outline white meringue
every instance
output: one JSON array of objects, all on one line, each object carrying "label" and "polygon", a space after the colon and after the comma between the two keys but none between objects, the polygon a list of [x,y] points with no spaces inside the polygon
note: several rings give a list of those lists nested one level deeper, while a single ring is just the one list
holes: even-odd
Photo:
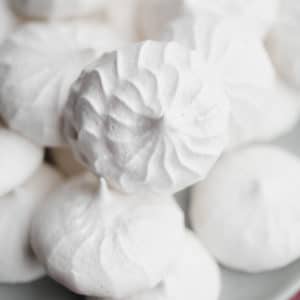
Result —
[{"label": "white meringue", "polygon": [[0,0],[0,42],[2,42],[7,36],[9,34],[15,29],[17,22],[17,18],[13,15],[8,6],[8,1],[10,0]]},{"label": "white meringue", "polygon": [[52,148],[54,149],[50,149],[50,156],[55,165],[65,176],[69,177],[80,174],[84,169],[84,168],[73,156],[73,155],[72,151],[68,148]]},{"label": "white meringue", "polygon": [[229,267],[248,272],[258,272],[270,270],[282,267],[290,263],[300,257],[300,233],[299,229],[300,213],[299,191],[300,187],[300,162],[298,158],[273,146],[252,146],[226,156],[220,160],[206,181],[195,186],[192,193],[192,204],[190,210],[190,215],[193,227],[203,243],[220,262]]},{"label": "white meringue", "polygon": [[79,17],[88,15],[92,15],[102,10],[103,3],[107,1],[99,0],[40,0],[10,0],[13,8],[16,12],[22,16],[28,17],[53,19],[62,18]]},{"label": "white meringue", "polygon": [[264,37],[271,27],[276,18],[279,5],[279,0],[250,0],[193,0],[148,0],[146,1],[140,1],[140,6],[139,21],[141,32],[145,38],[157,38],[164,30],[166,25],[178,17],[187,16],[201,19],[205,13],[212,13],[216,14],[220,17],[227,17],[232,19],[236,19],[246,27],[253,30],[260,37]]},{"label": "white meringue", "polygon": [[186,15],[198,16],[200,19],[204,12],[212,12],[224,17],[235,18],[239,19],[244,25],[254,30],[260,37],[264,37],[271,27],[273,23],[276,19],[279,7],[279,0],[208,0],[183,0],[184,6],[184,11]]},{"label": "white meringue", "polygon": [[223,150],[226,142],[228,115],[228,104],[215,76],[211,76],[209,68],[202,61],[195,52],[189,51],[175,43],[148,42],[132,45],[124,49],[107,54],[84,71],[79,79],[73,86],[64,115],[64,130],[66,138],[79,159],[95,173],[104,177],[116,188],[127,193],[142,191],[160,191],[173,192],[178,191],[205,177]]},{"label": "white meringue", "polygon": [[224,18],[214,13],[202,13],[201,18],[183,17],[172,23],[163,35],[162,40],[174,40],[188,48],[196,50],[201,57],[215,68],[223,82],[224,88],[231,105],[231,109],[229,137],[229,148],[255,141],[266,141],[271,140],[291,130],[299,118],[299,108],[297,96],[294,92],[277,79],[276,74],[262,41],[251,31],[236,19],[230,18]]},{"label": "white meringue", "polygon": [[4,128],[0,128],[0,197],[4,195],[25,182],[38,168],[42,162],[43,158],[43,152],[42,148],[36,146],[27,140],[13,132]]},{"label": "white meringue", "polygon": [[42,146],[56,146],[64,143],[60,130],[60,115],[68,96],[70,86],[77,78],[84,67],[97,57],[106,51],[113,49],[121,44],[121,40],[107,27],[90,23],[73,22],[69,23],[43,24],[36,23],[25,26],[5,41],[0,49],[0,112],[9,126]]},{"label": "white meringue", "polygon": [[279,72],[289,83],[300,89],[300,41],[299,37],[300,27],[300,2],[297,0],[285,0],[281,2],[280,13],[278,17],[278,20],[269,34],[267,46],[273,60]]},{"label": "white meringue", "polygon": [[97,182],[91,175],[85,175],[74,179],[52,195],[37,215],[33,224],[32,237],[32,244],[36,254],[45,265],[49,275],[76,293],[100,297],[122,298],[153,287],[161,281],[182,251],[184,234],[183,215],[172,196],[162,195],[151,196],[146,194],[129,196],[108,189],[103,179],[99,190]]},{"label": "white meringue", "polygon": [[[184,299],[195,300],[203,299],[208,300],[217,300],[219,296],[221,284],[220,279],[220,274],[218,266],[201,244],[191,232],[187,231],[184,246],[184,251],[181,258],[177,262],[174,268],[160,284],[155,288],[141,293],[132,297],[125,298],[128,300],[180,300]],[[90,300],[95,300],[95,298],[90,298]]]},{"label": "white meringue", "polygon": [[50,167],[43,165],[35,172],[33,176],[22,185],[4,196],[0,197],[0,267],[0,283],[12,283],[32,281],[44,275],[45,273],[44,269],[35,257],[31,249],[29,236],[30,232],[32,217],[40,202],[44,200],[45,196],[59,184],[61,183],[61,178],[59,174]]}]

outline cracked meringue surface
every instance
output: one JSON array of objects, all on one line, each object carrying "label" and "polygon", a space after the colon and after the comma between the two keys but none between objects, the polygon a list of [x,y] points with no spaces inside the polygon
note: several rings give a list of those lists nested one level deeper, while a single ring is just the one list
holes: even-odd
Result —
[{"label": "cracked meringue surface", "polygon": [[0,111],[3,118],[10,127],[42,146],[56,146],[64,144],[64,140],[61,134],[60,122],[61,112],[67,100],[71,84],[75,81],[84,67],[97,57],[106,51],[114,49],[121,44],[121,39],[107,27],[93,23],[69,22],[71,23],[34,23],[26,25],[9,37],[0,47]]},{"label": "cracked meringue surface", "polygon": [[183,17],[172,23],[162,36],[162,40],[174,40],[188,48],[197,50],[199,55],[219,74],[228,99],[231,105],[229,128],[229,139],[228,148],[233,148],[254,141],[269,141],[291,130],[299,119],[299,112],[298,95],[289,87],[284,84],[277,76],[270,59],[261,39],[253,32],[248,30],[238,19],[221,17],[214,13],[204,13],[199,17],[195,18],[189,17]]},{"label": "cracked meringue surface", "polygon": [[43,149],[33,144],[29,141],[17,134],[7,129],[1,128],[1,124],[0,127],[0,197],[3,196],[15,188],[23,184],[38,168],[41,164],[43,159]]},{"label": "cracked meringue surface", "polygon": [[19,283],[31,281],[45,275],[45,271],[34,255],[30,245],[30,237],[31,222],[33,215],[40,203],[44,200],[46,195],[58,185],[62,180],[60,175],[50,167],[46,165],[42,165],[34,174],[21,185],[17,187],[7,194],[0,197],[0,267],[0,283]]},{"label": "cracked meringue surface", "polygon": [[285,266],[300,257],[300,234],[299,230],[300,210],[299,194],[300,162],[298,158],[274,146],[251,146],[230,154],[221,159],[206,181],[195,186],[192,192],[192,203],[190,209],[190,214],[192,226],[207,249],[224,265],[235,269],[250,272],[262,272],[267,271]]},{"label": "cracked meringue surface", "polygon": [[270,52],[272,58],[279,72],[285,79],[288,83],[299,89],[300,89],[300,42],[299,38],[300,26],[300,2],[296,0],[285,0],[280,2],[280,11],[278,15],[278,18],[269,34],[267,42],[267,46]]},{"label": "cracked meringue surface", "polygon": [[[163,281],[156,287],[152,289],[131,297],[125,298],[122,300],[180,300],[184,299],[195,300],[203,299],[208,300],[217,300],[219,296],[221,287],[220,273],[219,268],[215,261],[197,239],[193,233],[187,230],[185,235],[184,250],[181,258],[176,262],[174,267]],[[86,300],[97,300],[97,298],[89,298]],[[110,300],[108,299],[101,299],[104,300]]]},{"label": "cracked meringue surface", "polygon": [[19,14],[22,16],[30,18],[41,18],[52,19],[63,18],[80,17],[94,14],[101,11],[103,6],[106,1],[102,0],[43,0],[10,0],[12,8]]},{"label": "cracked meringue surface", "polygon": [[76,293],[92,296],[101,297],[122,298],[156,286],[167,273],[183,249],[184,229],[182,212],[171,195],[161,195],[151,196],[147,194],[127,196],[108,188],[104,179],[100,183],[92,175],[88,174],[73,179],[52,195],[34,218],[31,237],[33,248],[40,260],[45,266],[48,274],[62,284]]},{"label": "cracked meringue surface", "polygon": [[108,180],[110,184],[120,191],[128,193],[143,191],[160,192],[176,192],[205,177],[223,150],[227,139],[227,126],[229,110],[228,103],[217,77],[211,74],[211,70],[199,57],[196,53],[174,43],[165,43],[146,41],[105,55],[87,68],[73,86],[64,113],[64,130],[65,136],[74,153],[90,170]]}]

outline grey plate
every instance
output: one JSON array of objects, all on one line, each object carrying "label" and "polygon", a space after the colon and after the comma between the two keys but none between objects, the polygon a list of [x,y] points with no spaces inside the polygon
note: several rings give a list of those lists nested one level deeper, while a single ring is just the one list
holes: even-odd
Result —
[{"label": "grey plate", "polygon": [[[228,270],[222,267],[222,277],[223,285],[222,294],[220,300],[289,300],[300,288],[300,260],[284,268],[276,271],[254,275]],[[46,278],[31,284],[19,285],[0,285],[0,300],[83,300],[83,297],[74,295],[50,279]],[[275,143],[300,156],[300,124],[292,133],[277,141]],[[178,194],[179,204],[186,210],[188,199],[188,191]]]},{"label": "grey plate", "polygon": [[57,284],[53,281],[47,278],[40,280],[30,284],[18,285],[0,285],[0,300],[80,300],[85,298],[78,296],[72,294],[61,286]]},{"label": "grey plate", "polygon": [[300,261],[299,261],[285,268],[275,271],[257,275],[253,275],[232,271],[222,268],[223,288],[220,300],[288,300],[296,294],[300,288]]}]

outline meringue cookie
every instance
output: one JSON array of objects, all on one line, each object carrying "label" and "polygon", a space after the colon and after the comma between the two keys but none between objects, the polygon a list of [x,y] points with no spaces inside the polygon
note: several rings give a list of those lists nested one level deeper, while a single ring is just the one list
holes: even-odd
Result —
[{"label": "meringue cookie", "polygon": [[280,74],[291,84],[299,89],[300,89],[300,42],[299,38],[300,26],[300,2],[297,0],[286,0],[281,2],[280,13],[278,18],[279,20],[275,23],[273,28],[269,34],[267,46],[273,60]]},{"label": "meringue cookie", "polygon": [[190,215],[193,227],[204,244],[217,259],[226,266],[236,269],[249,272],[261,272],[283,267],[300,257],[300,233],[299,229],[300,211],[299,193],[300,163],[298,158],[273,146],[252,146],[226,156],[218,162],[207,181],[199,184],[193,189]]},{"label": "meringue cookie", "polygon": [[224,18],[214,13],[202,13],[201,18],[183,17],[172,23],[162,36],[162,40],[174,40],[190,49],[197,50],[199,55],[213,67],[220,76],[227,96],[231,105],[229,136],[229,148],[255,141],[269,141],[291,130],[298,120],[299,116],[299,108],[297,96],[290,88],[285,86],[277,77],[269,57],[261,40],[238,20],[233,18]]},{"label": "meringue cookie", "polygon": [[72,22],[68,23],[44,24],[35,23],[25,26],[10,37],[0,48],[0,110],[3,117],[9,126],[42,146],[56,146],[64,143],[60,129],[60,115],[68,96],[70,86],[77,78],[84,67],[97,57],[106,51],[111,50],[121,44],[121,40],[107,27],[91,23]]},{"label": "meringue cookie", "polygon": [[62,0],[10,0],[13,8],[16,12],[22,16],[32,18],[41,18],[54,19],[61,18],[80,17],[94,14],[102,10],[104,0]]},{"label": "meringue cookie", "polygon": [[8,0],[0,0],[0,42],[6,38],[8,34],[12,32],[14,29],[17,23],[16,17],[13,15],[8,6]]},{"label": "meringue cookie", "polygon": [[12,190],[17,187],[23,184],[38,168],[42,162],[43,158],[43,150],[22,137],[11,131],[0,127],[0,177],[0,197],[4,195]]},{"label": "meringue cookie", "polygon": [[50,149],[50,156],[56,167],[61,172],[66,176],[69,177],[80,174],[84,169],[84,168],[73,156],[73,155],[72,151],[68,148],[52,148],[54,149]]},{"label": "meringue cookie", "polygon": [[[180,300],[184,299],[195,300],[203,299],[208,300],[217,300],[220,292],[221,283],[220,280],[220,272],[218,267],[214,260],[191,232],[187,230],[184,245],[184,251],[181,258],[177,262],[175,266],[165,279],[155,288],[141,293],[132,297],[126,298],[126,300]],[[98,300],[95,298],[87,298],[90,300]],[[104,300],[110,300],[108,299],[101,299]]]},{"label": "meringue cookie", "polygon": [[161,195],[152,196],[145,194],[138,196],[128,196],[109,189],[103,179],[99,187],[94,177],[89,174],[76,178],[69,182],[50,197],[34,219],[32,234],[32,244],[36,254],[44,264],[49,275],[76,293],[99,297],[122,298],[153,287],[161,281],[181,252],[184,233],[183,217],[182,212],[175,202],[173,196]]},{"label": "meringue cookie", "polygon": [[127,193],[143,191],[168,192],[176,192],[204,178],[223,150],[226,142],[228,115],[228,104],[216,77],[211,76],[209,68],[202,61],[195,52],[187,50],[175,43],[163,43],[147,41],[107,54],[84,71],[78,81],[73,85],[69,100],[64,112],[64,130],[66,138],[77,158],[95,173],[104,177],[117,189]]},{"label": "meringue cookie", "polygon": [[43,165],[35,172],[33,176],[22,185],[4,196],[0,197],[0,267],[0,283],[12,283],[32,281],[44,275],[45,273],[44,269],[35,257],[31,249],[29,237],[32,217],[40,202],[44,200],[45,196],[59,184],[61,183],[61,178],[59,174],[50,167]]}]

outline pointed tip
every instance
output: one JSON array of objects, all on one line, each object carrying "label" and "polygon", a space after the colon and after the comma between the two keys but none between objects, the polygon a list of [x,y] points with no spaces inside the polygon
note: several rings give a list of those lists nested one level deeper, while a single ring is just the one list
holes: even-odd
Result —
[{"label": "pointed tip", "polygon": [[99,180],[99,197],[102,201],[107,198],[106,196],[108,193],[108,188],[109,190],[107,182],[103,177],[100,177]]},{"label": "pointed tip", "polygon": [[100,177],[99,179],[101,190],[107,190],[108,189],[108,185],[107,182],[104,177]]}]

